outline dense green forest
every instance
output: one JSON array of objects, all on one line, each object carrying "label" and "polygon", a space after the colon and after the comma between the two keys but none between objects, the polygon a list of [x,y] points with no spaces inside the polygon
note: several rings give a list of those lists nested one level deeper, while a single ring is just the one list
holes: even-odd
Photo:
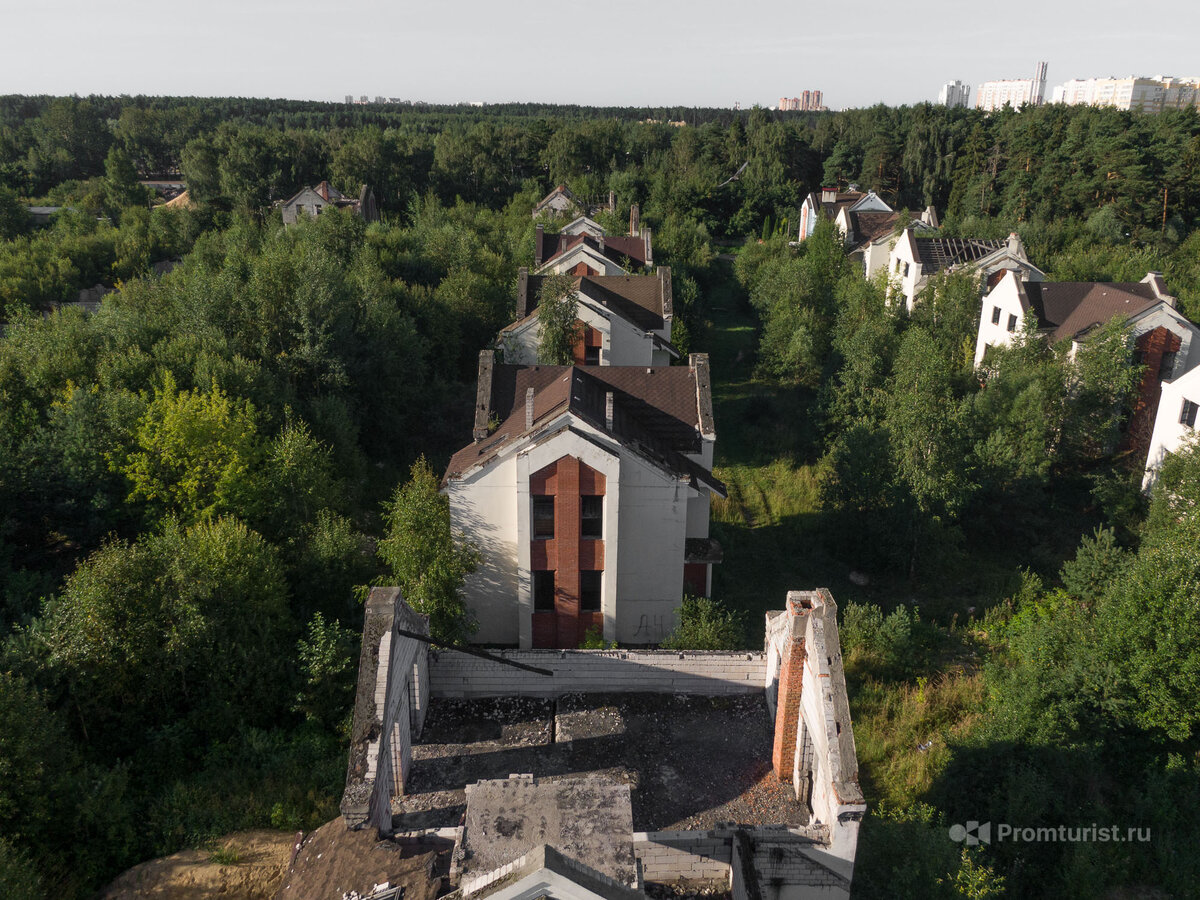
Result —
[{"label": "dense green forest", "polygon": [[[935,279],[910,319],[887,308],[882,284],[866,283],[827,224],[797,249],[787,243],[804,194],[825,184],[873,188],[897,208],[938,207],[945,233],[993,237],[1019,231],[1034,262],[1056,279],[1135,280],[1159,270],[1191,318],[1200,316],[1200,116],[1053,106],[991,115],[926,106],[778,115],[766,111],[344,105],[231,99],[5,97],[0,99],[0,746],[0,876],[10,897],[85,896],[127,865],[249,825],[310,829],[337,814],[364,585],[411,577],[398,547],[437,518],[430,475],[469,434],[475,359],[514,314],[516,267],[533,262],[532,206],[558,182],[586,200],[617,198],[616,224],[636,201],[654,233],[655,260],[674,267],[677,342],[713,354],[718,470],[731,496],[714,507],[714,533],[727,548],[713,591],[754,644],[761,611],[779,606],[784,590],[830,584],[838,601],[869,816],[860,841],[855,893],[865,897],[1102,896],[1108,888],[1194,895],[1200,827],[1197,726],[1200,667],[1200,457],[1179,453],[1149,505],[1139,491],[1140,461],[1119,451],[1124,407],[1138,373],[1119,327],[1108,329],[1075,358],[1033,339],[994,356],[982,380],[970,368],[980,292],[968,277]],[[950,823],[989,819],[1021,826],[1115,824],[1152,829],[1150,843],[997,845],[967,851],[945,837]],[[272,203],[325,178],[347,193],[372,184],[384,215],[378,224],[336,212],[285,230]],[[188,180],[190,207],[156,205],[138,178],[179,172]],[[97,283],[114,288],[94,315],[56,306]],[[33,226],[26,204],[65,206],[49,226]]]}]

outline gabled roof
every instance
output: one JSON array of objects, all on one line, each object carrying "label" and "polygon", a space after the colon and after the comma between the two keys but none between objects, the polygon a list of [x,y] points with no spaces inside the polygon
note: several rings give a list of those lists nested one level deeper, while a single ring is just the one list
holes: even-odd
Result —
[{"label": "gabled roof", "polygon": [[1023,309],[1033,309],[1037,316],[1040,329],[1051,331],[1051,339],[1056,342],[1068,338],[1076,338],[1118,316],[1136,317],[1165,300],[1147,283],[1059,282],[1019,282],[1018,289]]},{"label": "gabled roof", "polygon": [[565,198],[573,205],[578,207],[578,202],[572,192],[564,185],[558,185],[539,202],[533,209],[533,216],[535,217],[551,203],[556,198],[560,196]]},{"label": "gabled roof", "polygon": [[[663,330],[666,326],[665,318],[672,315],[671,279],[669,267],[659,267],[657,274],[646,276],[623,275],[607,276],[581,276],[574,279],[575,289],[580,296],[612,311],[644,331]],[[536,309],[542,286],[549,275],[530,275],[521,284],[517,307],[520,322]]]},{"label": "gabled roof", "polygon": [[597,238],[589,234],[574,235],[563,233],[551,234],[539,230],[535,239],[540,242],[535,251],[535,259],[540,260],[538,265],[543,266],[551,263],[560,256],[580,246],[586,246],[603,255],[617,264],[624,265],[627,259],[641,266],[649,264],[648,245],[650,241],[650,230],[645,228],[643,236],[618,236]]},{"label": "gabled roof", "polygon": [[[452,456],[443,481],[455,478],[498,457],[502,451],[522,438],[540,433],[558,415],[568,412],[668,472],[702,483],[723,496],[725,486],[702,467],[684,455],[701,452],[703,434],[712,435],[711,392],[706,355],[694,353],[690,366],[650,367],[513,366],[493,364],[487,350],[481,357],[477,421],[499,420],[499,426]],[[612,425],[608,423],[607,394],[613,394]],[[490,388],[484,411],[484,380],[490,378]]]}]

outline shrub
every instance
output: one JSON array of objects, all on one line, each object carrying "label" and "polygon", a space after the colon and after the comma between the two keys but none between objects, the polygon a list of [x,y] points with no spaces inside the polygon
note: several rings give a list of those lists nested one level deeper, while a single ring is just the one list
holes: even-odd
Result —
[{"label": "shrub", "polygon": [[733,613],[718,601],[709,598],[685,596],[680,611],[678,624],[668,637],[661,644],[662,648],[680,650],[735,650],[744,647],[744,637],[741,625]]}]

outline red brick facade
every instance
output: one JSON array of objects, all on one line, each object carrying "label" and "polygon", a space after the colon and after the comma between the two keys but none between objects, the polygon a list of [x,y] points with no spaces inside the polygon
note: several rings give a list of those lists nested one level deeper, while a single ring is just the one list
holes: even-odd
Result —
[{"label": "red brick facade", "polygon": [[530,567],[532,572],[549,570],[555,573],[555,612],[532,612],[532,640],[534,648],[573,648],[579,646],[590,628],[603,629],[603,612],[584,612],[580,608],[581,572],[604,570],[604,540],[582,537],[582,496],[605,496],[606,477],[568,454],[530,476],[530,494],[555,497],[554,538],[531,541]]},{"label": "red brick facade", "polygon": [[1180,337],[1162,325],[1138,337],[1135,345],[1141,362],[1145,367],[1138,390],[1129,424],[1122,447],[1143,454],[1148,452],[1161,395],[1161,385],[1164,377],[1171,378],[1172,374],[1163,370],[1164,354],[1177,354],[1180,350],[1182,342]]},{"label": "red brick facade", "polygon": [[603,335],[597,329],[577,320],[575,325],[582,330],[582,339],[576,343],[573,349],[574,363],[578,365],[588,365],[587,354],[588,349],[592,349],[596,359],[599,359],[599,352],[603,345]]},{"label": "red brick facade", "polygon": [[772,764],[777,777],[784,783],[791,783],[799,728],[803,675],[806,653],[803,638],[788,640],[781,658],[777,694]]}]

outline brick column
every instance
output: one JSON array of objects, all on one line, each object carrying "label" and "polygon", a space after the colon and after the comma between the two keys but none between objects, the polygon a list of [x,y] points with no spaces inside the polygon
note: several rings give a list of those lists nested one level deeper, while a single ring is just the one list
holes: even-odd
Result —
[{"label": "brick column", "polygon": [[803,593],[795,592],[788,596],[785,613],[788,618],[780,660],[772,761],[774,770],[781,783],[791,783],[792,779],[799,727],[804,666],[806,661],[805,630],[807,616],[812,606]]}]

